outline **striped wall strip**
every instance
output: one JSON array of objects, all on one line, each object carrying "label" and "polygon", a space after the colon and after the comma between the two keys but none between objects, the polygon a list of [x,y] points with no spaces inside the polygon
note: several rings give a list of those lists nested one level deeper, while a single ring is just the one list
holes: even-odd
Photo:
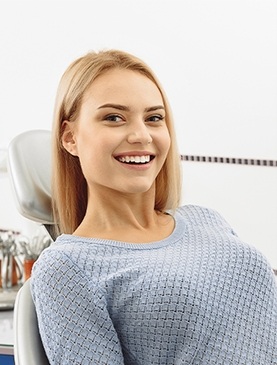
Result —
[{"label": "striped wall strip", "polygon": [[240,158],[222,157],[208,156],[186,155],[181,155],[181,160],[184,161],[198,162],[217,163],[234,164],[245,165],[262,166],[277,167],[277,160],[256,159],[246,158]]}]

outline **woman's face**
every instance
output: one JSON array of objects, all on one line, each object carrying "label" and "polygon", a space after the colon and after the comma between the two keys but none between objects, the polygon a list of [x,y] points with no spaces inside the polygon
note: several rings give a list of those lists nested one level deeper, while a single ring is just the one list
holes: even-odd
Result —
[{"label": "woman's face", "polygon": [[170,145],[170,138],[166,123],[166,119],[163,101],[160,91],[152,81],[140,73],[128,70],[113,69],[98,77],[91,85],[84,97],[79,116],[76,122],[66,122],[63,140],[64,147],[71,153],[79,157],[82,169],[88,184],[89,189],[111,189],[123,193],[144,193],[152,187],[155,180],[165,161]]}]

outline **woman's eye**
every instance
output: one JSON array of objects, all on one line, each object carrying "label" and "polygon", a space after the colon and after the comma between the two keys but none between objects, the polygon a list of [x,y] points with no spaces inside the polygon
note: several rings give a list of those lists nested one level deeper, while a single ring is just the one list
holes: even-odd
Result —
[{"label": "woman's eye", "polygon": [[113,114],[106,116],[104,119],[104,120],[112,122],[118,123],[123,121],[123,118],[121,116],[114,114]]},{"label": "woman's eye", "polygon": [[147,119],[148,122],[159,122],[164,120],[164,116],[160,115],[153,115],[148,118]]}]

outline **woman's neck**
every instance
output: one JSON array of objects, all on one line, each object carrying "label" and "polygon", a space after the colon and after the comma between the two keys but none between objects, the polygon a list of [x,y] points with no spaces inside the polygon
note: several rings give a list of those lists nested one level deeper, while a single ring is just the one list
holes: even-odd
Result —
[{"label": "woman's neck", "polygon": [[172,232],[174,225],[172,217],[159,212],[155,211],[154,206],[154,194],[150,191],[143,194],[138,194],[126,195],[117,193],[115,194],[89,194],[88,206],[85,217],[80,225],[73,234],[75,235],[89,237],[94,237],[129,242],[150,242],[160,240],[166,237]]}]

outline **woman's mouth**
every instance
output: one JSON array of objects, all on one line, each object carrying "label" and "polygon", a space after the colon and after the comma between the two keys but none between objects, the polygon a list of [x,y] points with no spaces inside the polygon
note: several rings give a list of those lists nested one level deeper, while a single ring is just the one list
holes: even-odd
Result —
[{"label": "woman's mouth", "polygon": [[146,164],[153,160],[155,156],[153,155],[140,155],[142,156],[134,155],[128,155],[124,156],[117,156],[116,158],[119,162],[129,164]]}]

